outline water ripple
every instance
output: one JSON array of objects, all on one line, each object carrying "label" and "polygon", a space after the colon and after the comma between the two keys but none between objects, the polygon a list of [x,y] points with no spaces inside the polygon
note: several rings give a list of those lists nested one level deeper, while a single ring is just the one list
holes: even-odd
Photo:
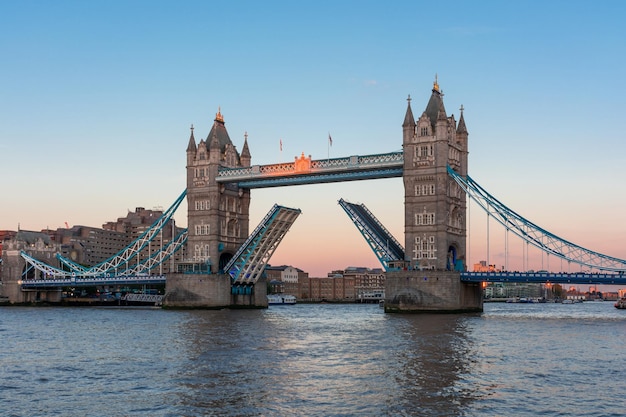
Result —
[{"label": "water ripple", "polygon": [[56,308],[0,308],[0,330],[3,334],[0,355],[0,415],[17,416],[277,416],[296,415],[319,416],[453,416],[618,415],[626,406],[623,397],[626,386],[621,374],[626,355],[622,342],[626,315],[608,303],[586,303],[574,305],[486,305],[484,314],[458,315],[386,315],[375,305],[300,305],[251,311],[170,311],[150,309]]}]

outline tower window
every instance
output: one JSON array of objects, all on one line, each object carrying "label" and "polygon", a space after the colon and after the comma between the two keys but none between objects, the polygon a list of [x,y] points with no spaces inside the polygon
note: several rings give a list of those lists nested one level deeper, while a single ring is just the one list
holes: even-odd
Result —
[{"label": "tower window", "polygon": [[413,251],[416,259],[436,259],[435,236],[424,236],[423,240],[419,237],[415,237],[415,242]]},{"label": "tower window", "polygon": [[435,213],[416,213],[415,216],[415,225],[431,225],[435,224]]},{"label": "tower window", "polygon": [[201,200],[195,202],[195,210],[199,210],[197,211],[204,210],[209,210],[210,208],[210,201],[208,200]]},{"label": "tower window", "polygon": [[195,228],[195,234],[198,235],[206,235],[210,234],[210,225],[206,224],[207,225],[204,224],[200,225],[196,225]]},{"label": "tower window", "polygon": [[435,185],[433,184],[416,184],[414,188],[415,194],[415,196],[428,195],[435,195]]}]

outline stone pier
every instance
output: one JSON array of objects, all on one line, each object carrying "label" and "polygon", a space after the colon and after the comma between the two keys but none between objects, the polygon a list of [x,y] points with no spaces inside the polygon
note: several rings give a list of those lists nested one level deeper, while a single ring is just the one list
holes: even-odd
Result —
[{"label": "stone pier", "polygon": [[253,294],[231,294],[231,277],[226,274],[168,274],[166,284],[166,291],[163,303],[163,308],[180,309],[211,309],[234,308],[267,308],[267,288],[265,279],[259,279],[255,285]]},{"label": "stone pier", "polygon": [[23,305],[53,303],[59,303],[62,299],[62,292],[61,288],[44,288],[23,290],[21,287],[21,281],[8,279],[3,281],[0,296],[6,297],[9,304],[18,305]]},{"label": "stone pier", "polygon": [[386,313],[452,313],[483,312],[482,286],[478,283],[467,283],[460,281],[460,272],[425,270],[403,270],[399,271],[387,272],[386,278],[384,307]]}]

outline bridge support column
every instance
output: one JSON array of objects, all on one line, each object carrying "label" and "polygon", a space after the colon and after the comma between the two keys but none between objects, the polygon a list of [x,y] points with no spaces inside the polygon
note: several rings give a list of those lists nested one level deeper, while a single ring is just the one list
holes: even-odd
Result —
[{"label": "bridge support column", "polygon": [[168,274],[166,282],[166,291],[163,303],[163,308],[182,309],[211,309],[234,308],[267,308],[267,291],[265,279],[260,279],[249,294],[231,294],[231,277],[227,274]]},{"label": "bridge support column", "polygon": [[460,281],[460,272],[425,270],[421,271],[415,270],[387,271],[385,287],[385,313],[450,313],[483,312],[483,292],[480,283],[467,283]]},{"label": "bridge support column", "polygon": [[35,302],[35,295],[23,292],[22,292],[20,283],[21,275],[25,263],[19,253],[19,250],[5,250],[3,256],[3,264],[0,270],[2,274],[1,278],[2,284],[0,287],[1,295],[8,298],[10,304],[20,304],[24,303]]},{"label": "bridge support column", "polygon": [[62,301],[62,288],[32,289],[22,289],[20,280],[6,280],[2,282],[2,289],[1,296],[8,298],[8,304],[19,304],[54,303],[56,304]]},{"label": "bridge support column", "polygon": [[231,300],[231,308],[265,308],[268,306],[267,297],[267,282],[265,278],[260,278],[251,288],[250,292],[246,294],[233,294]]},{"label": "bridge support column", "polygon": [[15,280],[3,280],[2,285],[2,296],[8,298],[8,302],[11,304],[19,304],[29,302],[26,298],[27,293],[22,293],[20,284]]}]

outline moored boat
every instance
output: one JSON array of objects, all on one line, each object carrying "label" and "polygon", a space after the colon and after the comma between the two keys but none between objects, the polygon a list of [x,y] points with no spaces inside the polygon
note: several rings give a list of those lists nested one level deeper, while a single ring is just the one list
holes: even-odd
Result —
[{"label": "moored boat", "polygon": [[296,304],[296,297],[292,295],[282,294],[269,294],[267,295],[268,305],[292,305]]}]

